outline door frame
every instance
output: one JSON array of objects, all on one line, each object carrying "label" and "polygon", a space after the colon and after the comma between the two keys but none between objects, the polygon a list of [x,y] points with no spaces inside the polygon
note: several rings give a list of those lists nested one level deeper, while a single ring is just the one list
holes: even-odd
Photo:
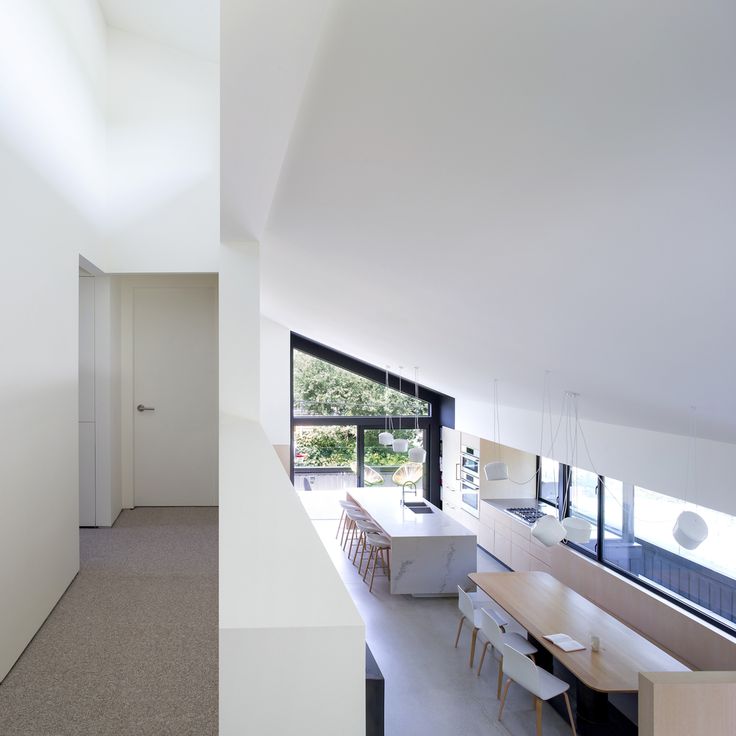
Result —
[{"label": "door frame", "polygon": [[[214,287],[217,295],[218,283],[218,274],[198,273],[196,274],[159,274],[128,276],[121,277],[121,404],[120,408],[121,420],[121,455],[122,501],[123,508],[130,509],[135,508],[134,467],[134,330],[134,297],[136,289],[149,288],[169,288]],[[219,341],[219,317],[216,311],[214,329]]]}]

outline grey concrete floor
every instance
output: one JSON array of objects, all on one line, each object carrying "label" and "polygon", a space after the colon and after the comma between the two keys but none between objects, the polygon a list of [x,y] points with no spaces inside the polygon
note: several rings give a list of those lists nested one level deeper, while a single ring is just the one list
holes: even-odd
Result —
[{"label": "grey concrete floor", "polygon": [[7,736],[206,736],[217,733],[217,508],[140,508],[123,512],[112,529],[80,529],[80,572],[0,687],[0,734]]},{"label": "grey concrete floor", "polygon": [[[494,736],[498,734],[518,736],[535,734],[535,712],[531,696],[515,684],[511,686],[502,722],[497,720],[499,702],[496,698],[497,661],[487,656],[480,678],[468,666],[470,636],[466,627],[456,650],[453,646],[459,616],[456,598],[416,598],[388,594],[388,580],[377,577],[371,594],[335,538],[337,518],[313,519],[314,525],[366,623],[367,641],[384,675],[386,683],[386,736]],[[571,733],[568,723],[545,703],[543,714],[543,732],[545,736],[566,736]],[[490,571],[503,569],[498,561],[478,548],[478,571]],[[475,665],[481,649],[478,645]]]}]

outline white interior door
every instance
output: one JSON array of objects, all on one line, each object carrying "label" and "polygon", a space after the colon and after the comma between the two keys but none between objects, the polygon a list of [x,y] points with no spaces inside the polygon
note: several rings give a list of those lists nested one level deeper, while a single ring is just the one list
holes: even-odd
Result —
[{"label": "white interior door", "polygon": [[215,286],[152,287],[133,289],[133,480],[136,505],[153,506],[217,505],[217,487],[218,467],[218,391],[217,294]]}]

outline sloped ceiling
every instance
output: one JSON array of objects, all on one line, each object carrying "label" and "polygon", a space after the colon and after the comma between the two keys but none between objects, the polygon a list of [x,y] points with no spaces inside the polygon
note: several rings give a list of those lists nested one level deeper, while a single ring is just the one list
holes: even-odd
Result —
[{"label": "sloped ceiling", "polygon": [[108,25],[133,33],[141,35],[149,39],[214,62],[219,62],[219,2],[215,0],[98,0]]},{"label": "sloped ceiling", "polygon": [[486,400],[497,376],[504,404],[539,408],[544,371],[551,370],[554,390],[578,390],[583,418],[686,434],[690,404],[698,407],[700,435],[736,442],[736,350],[734,343],[736,124],[736,5],[671,0],[549,3],[510,0],[338,2],[331,12],[301,103],[262,243],[264,313],[292,329],[376,364],[420,366],[422,382],[457,396]]}]

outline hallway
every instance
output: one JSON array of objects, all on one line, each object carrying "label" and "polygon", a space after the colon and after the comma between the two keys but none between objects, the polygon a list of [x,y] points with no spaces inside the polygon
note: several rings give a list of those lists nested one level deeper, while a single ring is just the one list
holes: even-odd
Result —
[{"label": "hallway", "polygon": [[80,529],[80,572],[0,687],[0,733],[16,736],[167,736],[204,736],[217,733],[217,591],[218,512],[216,508],[141,508],[123,511],[112,528]]}]

